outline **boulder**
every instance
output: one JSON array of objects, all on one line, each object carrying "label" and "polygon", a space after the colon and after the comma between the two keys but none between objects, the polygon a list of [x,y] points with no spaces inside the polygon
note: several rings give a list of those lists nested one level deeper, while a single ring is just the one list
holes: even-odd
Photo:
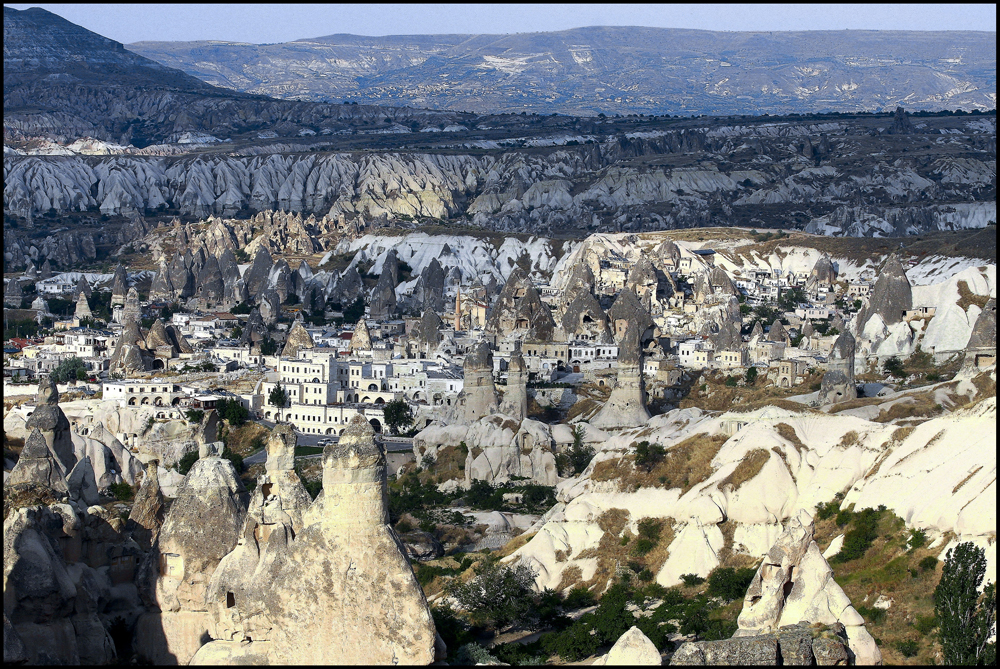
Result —
[{"label": "boulder", "polygon": [[604,666],[652,665],[658,666],[662,664],[662,659],[655,645],[637,627],[633,626],[626,633],[621,636],[602,661]]},{"label": "boulder", "polygon": [[425,561],[437,559],[444,555],[444,548],[440,541],[430,533],[417,530],[403,534],[399,538],[406,551],[409,558],[416,561]]}]

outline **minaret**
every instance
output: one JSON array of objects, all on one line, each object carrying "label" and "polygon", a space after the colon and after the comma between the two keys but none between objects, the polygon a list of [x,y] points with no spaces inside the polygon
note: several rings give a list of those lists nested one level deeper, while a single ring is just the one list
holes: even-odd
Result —
[{"label": "minaret", "polygon": [[455,306],[454,325],[454,330],[457,332],[461,330],[461,296],[460,285],[457,289]]}]

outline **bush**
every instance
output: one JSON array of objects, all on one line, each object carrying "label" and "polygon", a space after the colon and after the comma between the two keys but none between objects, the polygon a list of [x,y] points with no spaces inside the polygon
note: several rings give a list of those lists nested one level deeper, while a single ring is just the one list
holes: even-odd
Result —
[{"label": "bush", "polygon": [[646,537],[640,537],[635,542],[631,550],[632,554],[638,556],[644,555],[652,551],[656,546],[656,542]]},{"label": "bush", "polygon": [[85,363],[79,358],[75,356],[62,361],[51,374],[53,380],[57,383],[64,383],[71,380],[81,380],[87,378],[87,372]]},{"label": "bush", "polygon": [[595,653],[601,644],[588,625],[579,622],[560,632],[543,635],[540,640],[543,648],[547,653],[557,655],[565,661],[570,662],[577,662]]},{"label": "bush", "polygon": [[926,616],[918,616],[914,624],[915,629],[922,634],[925,635],[929,634],[937,625],[937,621],[936,616],[932,615]]},{"label": "bush", "polygon": [[199,458],[199,452],[196,450],[187,453],[181,458],[177,465],[177,472],[186,476],[193,465]]},{"label": "bush", "polygon": [[109,486],[109,489],[113,496],[120,501],[127,502],[133,500],[134,494],[132,487],[127,483],[123,481],[124,482],[114,483]]},{"label": "bush", "polygon": [[913,640],[896,641],[896,648],[903,656],[908,658],[913,657],[919,652],[919,644]]},{"label": "bush", "polygon": [[756,572],[754,568],[746,568],[736,569],[726,567],[713,570],[708,579],[708,595],[731,601],[743,598]]},{"label": "bush", "polygon": [[597,602],[596,598],[590,590],[582,586],[575,586],[566,597],[563,603],[564,608],[568,610],[573,610],[594,606]]},{"label": "bush", "polygon": [[[864,509],[859,513],[851,514],[851,529],[846,532],[843,545],[839,553],[832,557],[831,562],[842,563],[863,557],[866,552],[878,535],[877,525],[881,515],[881,511],[873,509]],[[838,514],[838,522],[841,515]]]},{"label": "bush", "polygon": [[918,567],[923,571],[930,571],[936,569],[938,563],[938,559],[933,556],[927,556],[920,561]]},{"label": "bush", "polygon": [[638,443],[635,448],[635,464],[646,469],[647,472],[651,471],[654,465],[663,459],[666,450],[658,444],[651,444],[645,440]]},{"label": "bush", "polygon": [[216,407],[219,417],[229,421],[230,425],[236,427],[243,426],[249,417],[249,411],[239,400],[235,399],[223,399],[218,402]]},{"label": "bush", "polygon": [[923,547],[926,543],[927,536],[923,530],[911,529],[910,536],[908,543],[911,549]]},{"label": "bush", "polygon": [[689,587],[694,587],[700,585],[705,582],[705,579],[695,574],[690,573],[681,575],[681,579],[684,584]]},{"label": "bush", "polygon": [[995,643],[989,643],[996,623],[996,583],[990,583],[980,596],[978,590],[983,581],[986,569],[985,551],[967,541],[948,551],[940,581],[934,592],[935,609],[939,630],[938,636],[941,643],[945,663],[951,664],[977,665],[981,664],[992,665],[996,662]]},{"label": "bush", "polygon": [[824,503],[818,503],[816,506],[816,512],[815,517],[819,520],[825,520],[834,516],[839,510],[839,502],[835,501]]},{"label": "bush", "polygon": [[190,423],[194,423],[198,424],[203,420],[205,413],[203,410],[195,409],[190,409],[185,412],[185,416]]},{"label": "bush", "polygon": [[855,608],[868,624],[878,625],[884,622],[887,616],[887,613],[885,609],[870,607],[860,605]]},{"label": "bush", "polygon": [[463,608],[468,611],[473,622],[494,630],[501,630],[516,621],[530,619],[535,606],[534,587],[535,574],[529,566],[521,563],[515,566],[503,565],[495,560],[487,558],[477,567],[475,577],[468,583],[453,582],[449,584],[448,594],[456,599]]}]

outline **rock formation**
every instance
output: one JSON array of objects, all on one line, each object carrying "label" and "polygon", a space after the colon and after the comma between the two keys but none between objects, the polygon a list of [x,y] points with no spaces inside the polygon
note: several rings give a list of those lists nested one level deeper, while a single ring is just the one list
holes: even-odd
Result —
[{"label": "rock formation", "polygon": [[81,275],[74,292],[78,295],[82,293],[89,299],[92,295],[92,289],[85,275],[81,273]]},{"label": "rock formation", "polygon": [[128,289],[125,299],[121,314],[121,323],[127,325],[134,322],[138,324],[141,319],[141,309],[138,292],[134,286]]},{"label": "rock formation", "polygon": [[349,345],[349,352],[353,354],[360,351],[372,351],[372,341],[365,317],[361,317],[355,327]]},{"label": "rock formation", "polygon": [[639,326],[632,322],[619,343],[618,372],[614,387],[607,401],[590,423],[595,427],[603,429],[614,429],[636,427],[644,424],[651,418],[646,405]]},{"label": "rock formation", "polygon": [[685,642],[675,651],[670,660],[670,665],[691,666],[844,666],[850,663],[850,653],[844,625],[836,624],[826,627],[817,627],[805,625],[792,625],[772,633],[710,641]]},{"label": "rock formation", "polygon": [[202,457],[194,464],[181,485],[166,517],[153,550],[147,555],[140,569],[138,584],[142,597],[151,611],[139,618],[134,645],[138,653],[156,664],[186,664],[202,644],[202,638],[208,631],[212,622],[205,596],[211,575],[223,557],[235,547],[243,527],[249,496],[230,461],[221,457],[222,443],[216,442],[201,446]]},{"label": "rock formation", "polygon": [[893,122],[886,131],[887,134],[897,135],[900,134],[910,134],[915,132],[908,115],[902,107],[897,106],[893,118]]},{"label": "rock formation", "polygon": [[393,282],[393,273],[387,269],[384,268],[370,296],[370,314],[371,318],[381,321],[388,320],[394,316],[396,311],[396,304],[395,285]]},{"label": "rock formation", "polygon": [[615,341],[620,343],[624,338],[629,327],[635,327],[640,347],[647,330],[654,326],[651,316],[641,304],[633,291],[627,288],[619,293],[607,314]]},{"label": "rock formation", "polygon": [[836,280],[837,273],[829,256],[824,255],[818,259],[811,271],[806,284],[807,290],[816,290],[821,287],[831,287]]},{"label": "rock formation", "polygon": [[527,417],[527,390],[526,386],[528,378],[527,367],[518,344],[510,358],[507,382],[499,412],[512,417],[519,421]]},{"label": "rock formation", "polygon": [[644,666],[648,665],[657,666],[662,665],[662,659],[656,647],[640,629],[633,626],[619,638],[601,662],[595,663],[607,666]]},{"label": "rock formation", "polygon": [[462,413],[462,420],[467,423],[472,423],[495,412],[498,406],[498,399],[493,377],[493,358],[492,351],[488,342],[481,339],[466,355],[463,365],[464,378],[463,389],[459,394],[457,401]]},{"label": "rock formation", "polygon": [[254,308],[249,315],[247,322],[243,329],[240,339],[240,345],[245,346],[249,345],[259,353],[259,348],[260,344],[268,335],[268,329],[261,316],[259,309]]},{"label": "rock formation", "polygon": [[912,308],[912,293],[910,284],[900,260],[896,254],[891,254],[879,274],[871,291],[868,304],[863,307],[859,312],[855,322],[859,333],[863,332],[869,321],[875,315],[880,316],[884,325],[889,326],[902,321],[902,313]]},{"label": "rock formation", "polygon": [[86,293],[81,290],[78,294],[76,306],[74,314],[74,319],[81,320],[87,318],[92,318],[92,313],[90,309]]},{"label": "rock formation", "polygon": [[314,343],[311,337],[303,325],[301,321],[296,321],[292,327],[288,335],[281,355],[285,357],[297,358],[300,351],[314,348]]},{"label": "rock formation", "polygon": [[742,612],[738,619],[739,628],[735,637],[752,636],[762,633],[775,632],[786,626],[802,623],[832,625],[839,622],[845,626],[850,650],[856,664],[877,664],[881,662],[881,655],[873,639],[864,626],[864,620],[851,604],[850,600],[833,578],[832,570],[813,539],[814,527],[812,517],[804,510],[789,520],[784,530],[765,557],[747,591]]},{"label": "rock formation", "polygon": [[[354,417],[337,444],[325,447],[323,458],[323,491],[302,516],[304,528],[295,534],[287,513],[278,512],[294,504],[280,487],[272,487],[266,500],[261,489],[261,523],[251,516],[241,547],[226,562],[213,582],[217,619],[215,630],[223,637],[200,648],[193,664],[247,663],[294,664],[427,664],[435,660],[435,630],[430,611],[401,544],[388,525],[385,451],[374,441],[374,431],[361,415]],[[287,469],[273,469],[265,476],[295,475]]]},{"label": "rock formation", "polygon": [[410,334],[411,341],[414,342],[418,350],[428,355],[437,347],[441,340],[441,329],[443,326],[443,322],[436,312],[429,308],[424,310],[420,320],[414,327]]},{"label": "rock formation", "polygon": [[790,337],[784,326],[779,319],[775,319],[770,328],[767,334],[766,340],[773,342],[783,342],[787,345],[790,345]]},{"label": "rock formation", "polygon": [[152,369],[152,358],[146,348],[145,339],[142,335],[138,320],[133,320],[126,323],[124,328],[119,337],[109,363],[109,371],[113,373],[120,373],[127,377]]},{"label": "rock formation", "polygon": [[144,551],[148,551],[155,542],[164,519],[164,500],[160,487],[158,477],[158,460],[150,459],[146,464],[145,474],[138,492],[135,497],[125,529]]},{"label": "rock formation", "polygon": [[444,295],[445,273],[437,258],[433,258],[420,274],[419,280],[414,293],[419,305],[425,310],[440,311],[444,310]]},{"label": "rock formation", "polygon": [[61,468],[50,451],[45,439],[36,426],[30,432],[18,460],[5,483],[5,486],[26,483],[36,483],[62,493],[68,493],[68,486]]},{"label": "rock formation", "polygon": [[555,324],[550,310],[541,300],[527,273],[520,267],[516,267],[511,273],[490,313],[487,318],[486,331],[504,337],[512,335],[518,338],[534,341],[551,341]]},{"label": "rock formation", "polygon": [[72,442],[70,424],[65,414],[58,405],[59,395],[55,383],[50,376],[39,382],[35,409],[25,422],[25,431],[30,435],[33,429],[37,429],[44,440],[49,451],[64,477],[69,475],[77,460]]},{"label": "rock formation", "polygon": [[273,264],[273,259],[266,249],[260,248],[254,256],[251,265],[246,271],[243,278],[245,284],[248,292],[252,299],[259,299],[260,295],[266,287],[266,283]]},{"label": "rock formation", "polygon": [[609,343],[613,341],[607,315],[601,307],[597,299],[586,288],[580,287],[566,294],[569,299],[561,320],[561,326],[565,337],[570,340],[578,338],[601,343]]},{"label": "rock formation", "polygon": [[751,329],[750,338],[752,339],[756,337],[759,342],[763,337],[764,333],[760,320],[755,321],[753,328]]},{"label": "rock formation", "polygon": [[996,337],[997,333],[996,316],[996,297],[990,297],[984,306],[982,311],[977,318],[971,335],[966,347],[966,356],[965,365],[980,368],[995,364],[996,358]]},{"label": "rock formation", "polygon": [[818,397],[818,401],[822,405],[845,401],[857,398],[857,390],[854,371],[855,361],[855,337],[849,332],[845,331],[838,336],[828,356],[827,370],[822,379]]},{"label": "rock formation", "polygon": [[259,311],[262,321],[268,326],[273,326],[278,320],[281,314],[281,301],[277,291],[273,288],[266,288],[259,297]]},{"label": "rock formation", "polygon": [[111,306],[124,305],[128,289],[127,272],[123,264],[118,264],[114,272],[112,280],[112,289]]}]

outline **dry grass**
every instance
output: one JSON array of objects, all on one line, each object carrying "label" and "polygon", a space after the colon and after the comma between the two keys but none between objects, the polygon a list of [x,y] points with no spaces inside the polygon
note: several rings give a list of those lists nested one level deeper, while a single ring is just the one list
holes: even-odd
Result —
[{"label": "dry grass", "polygon": [[421,484],[433,483],[437,484],[450,480],[464,478],[464,471],[466,460],[466,451],[459,446],[452,445],[441,448],[437,451],[435,463],[421,471],[417,476]]},{"label": "dry grass", "polygon": [[749,411],[766,406],[777,406],[804,413],[813,411],[804,405],[785,399],[788,397],[802,394],[807,391],[811,384],[820,382],[821,375],[807,375],[803,383],[790,388],[780,388],[759,379],[754,386],[744,387],[730,387],[725,385],[727,374],[720,372],[706,372],[704,378],[705,392],[696,385],[692,387],[690,392],[679,404],[680,408],[696,407],[704,410],[719,411]]},{"label": "dry grass", "polygon": [[983,372],[972,378],[972,382],[977,390],[976,399],[984,399],[988,397],[994,397],[996,394],[996,383],[994,378],[987,372]]},{"label": "dry grass", "polygon": [[778,423],[776,426],[776,430],[780,437],[791,443],[798,453],[800,453],[804,450],[808,450],[804,443],[799,439],[794,428],[786,423]]},{"label": "dry grass", "polygon": [[988,296],[979,295],[971,291],[966,281],[961,280],[957,283],[957,287],[959,294],[959,298],[957,305],[967,312],[969,307],[974,304],[983,309],[988,301]]},{"label": "dry grass", "polygon": [[582,569],[577,565],[571,565],[563,571],[559,584],[555,588],[555,592],[561,592],[571,587],[577,583],[582,579]]},{"label": "dry grass", "polygon": [[711,463],[717,453],[728,438],[724,435],[715,435],[711,436],[706,433],[698,433],[668,449],[663,459],[657,463],[648,471],[634,465],[634,456],[628,455],[618,459],[607,460],[596,464],[590,479],[597,481],[617,480],[621,491],[633,491],[642,487],[682,488],[682,495],[712,474]]},{"label": "dry grass", "polygon": [[497,552],[497,556],[500,558],[506,557],[525,545],[537,534],[533,532],[529,534],[522,534],[512,539]]},{"label": "dry grass", "polygon": [[[718,557],[720,562],[719,567],[728,567],[737,569],[748,567],[757,567],[759,561],[756,557],[742,553],[737,553],[733,551],[735,530],[738,524],[728,519],[722,523],[717,525],[722,532],[724,540],[723,547],[719,550]],[[738,615],[739,611],[738,609],[732,619]],[[743,600],[738,600],[741,608]]]},{"label": "dry grass", "polygon": [[598,562],[597,568],[591,579],[580,582],[583,586],[601,593],[608,585],[615,575],[619,566],[625,565],[630,558],[630,549],[628,545],[623,546],[619,535],[627,525],[630,516],[628,511],[620,508],[607,509],[597,520],[598,525],[604,532],[597,547],[585,550],[579,554],[577,558],[596,558]]},{"label": "dry grass", "polygon": [[953,489],[953,494],[957,493],[963,486],[984,467],[980,466],[975,469],[966,477],[956,485]]},{"label": "dry grass", "polygon": [[228,432],[227,443],[230,449],[234,452],[244,457],[248,456],[261,446],[265,446],[270,433],[266,427],[254,422],[248,422],[237,428],[230,428]]},{"label": "dry grass", "polygon": [[878,416],[874,418],[874,422],[886,423],[904,419],[930,418],[941,413],[943,409],[942,405],[938,403],[933,393],[927,392],[910,395],[911,402],[898,402],[886,409],[881,410]]},{"label": "dry grass", "polygon": [[721,491],[727,486],[731,486],[734,491],[738,490],[743,484],[757,476],[770,458],[770,452],[764,449],[759,448],[748,451],[734,470],[722,480],[718,482],[717,487]]},{"label": "dry grass", "polygon": [[861,440],[860,435],[855,431],[848,431],[842,438],[838,444],[838,448],[845,449],[855,445],[861,445]]}]

